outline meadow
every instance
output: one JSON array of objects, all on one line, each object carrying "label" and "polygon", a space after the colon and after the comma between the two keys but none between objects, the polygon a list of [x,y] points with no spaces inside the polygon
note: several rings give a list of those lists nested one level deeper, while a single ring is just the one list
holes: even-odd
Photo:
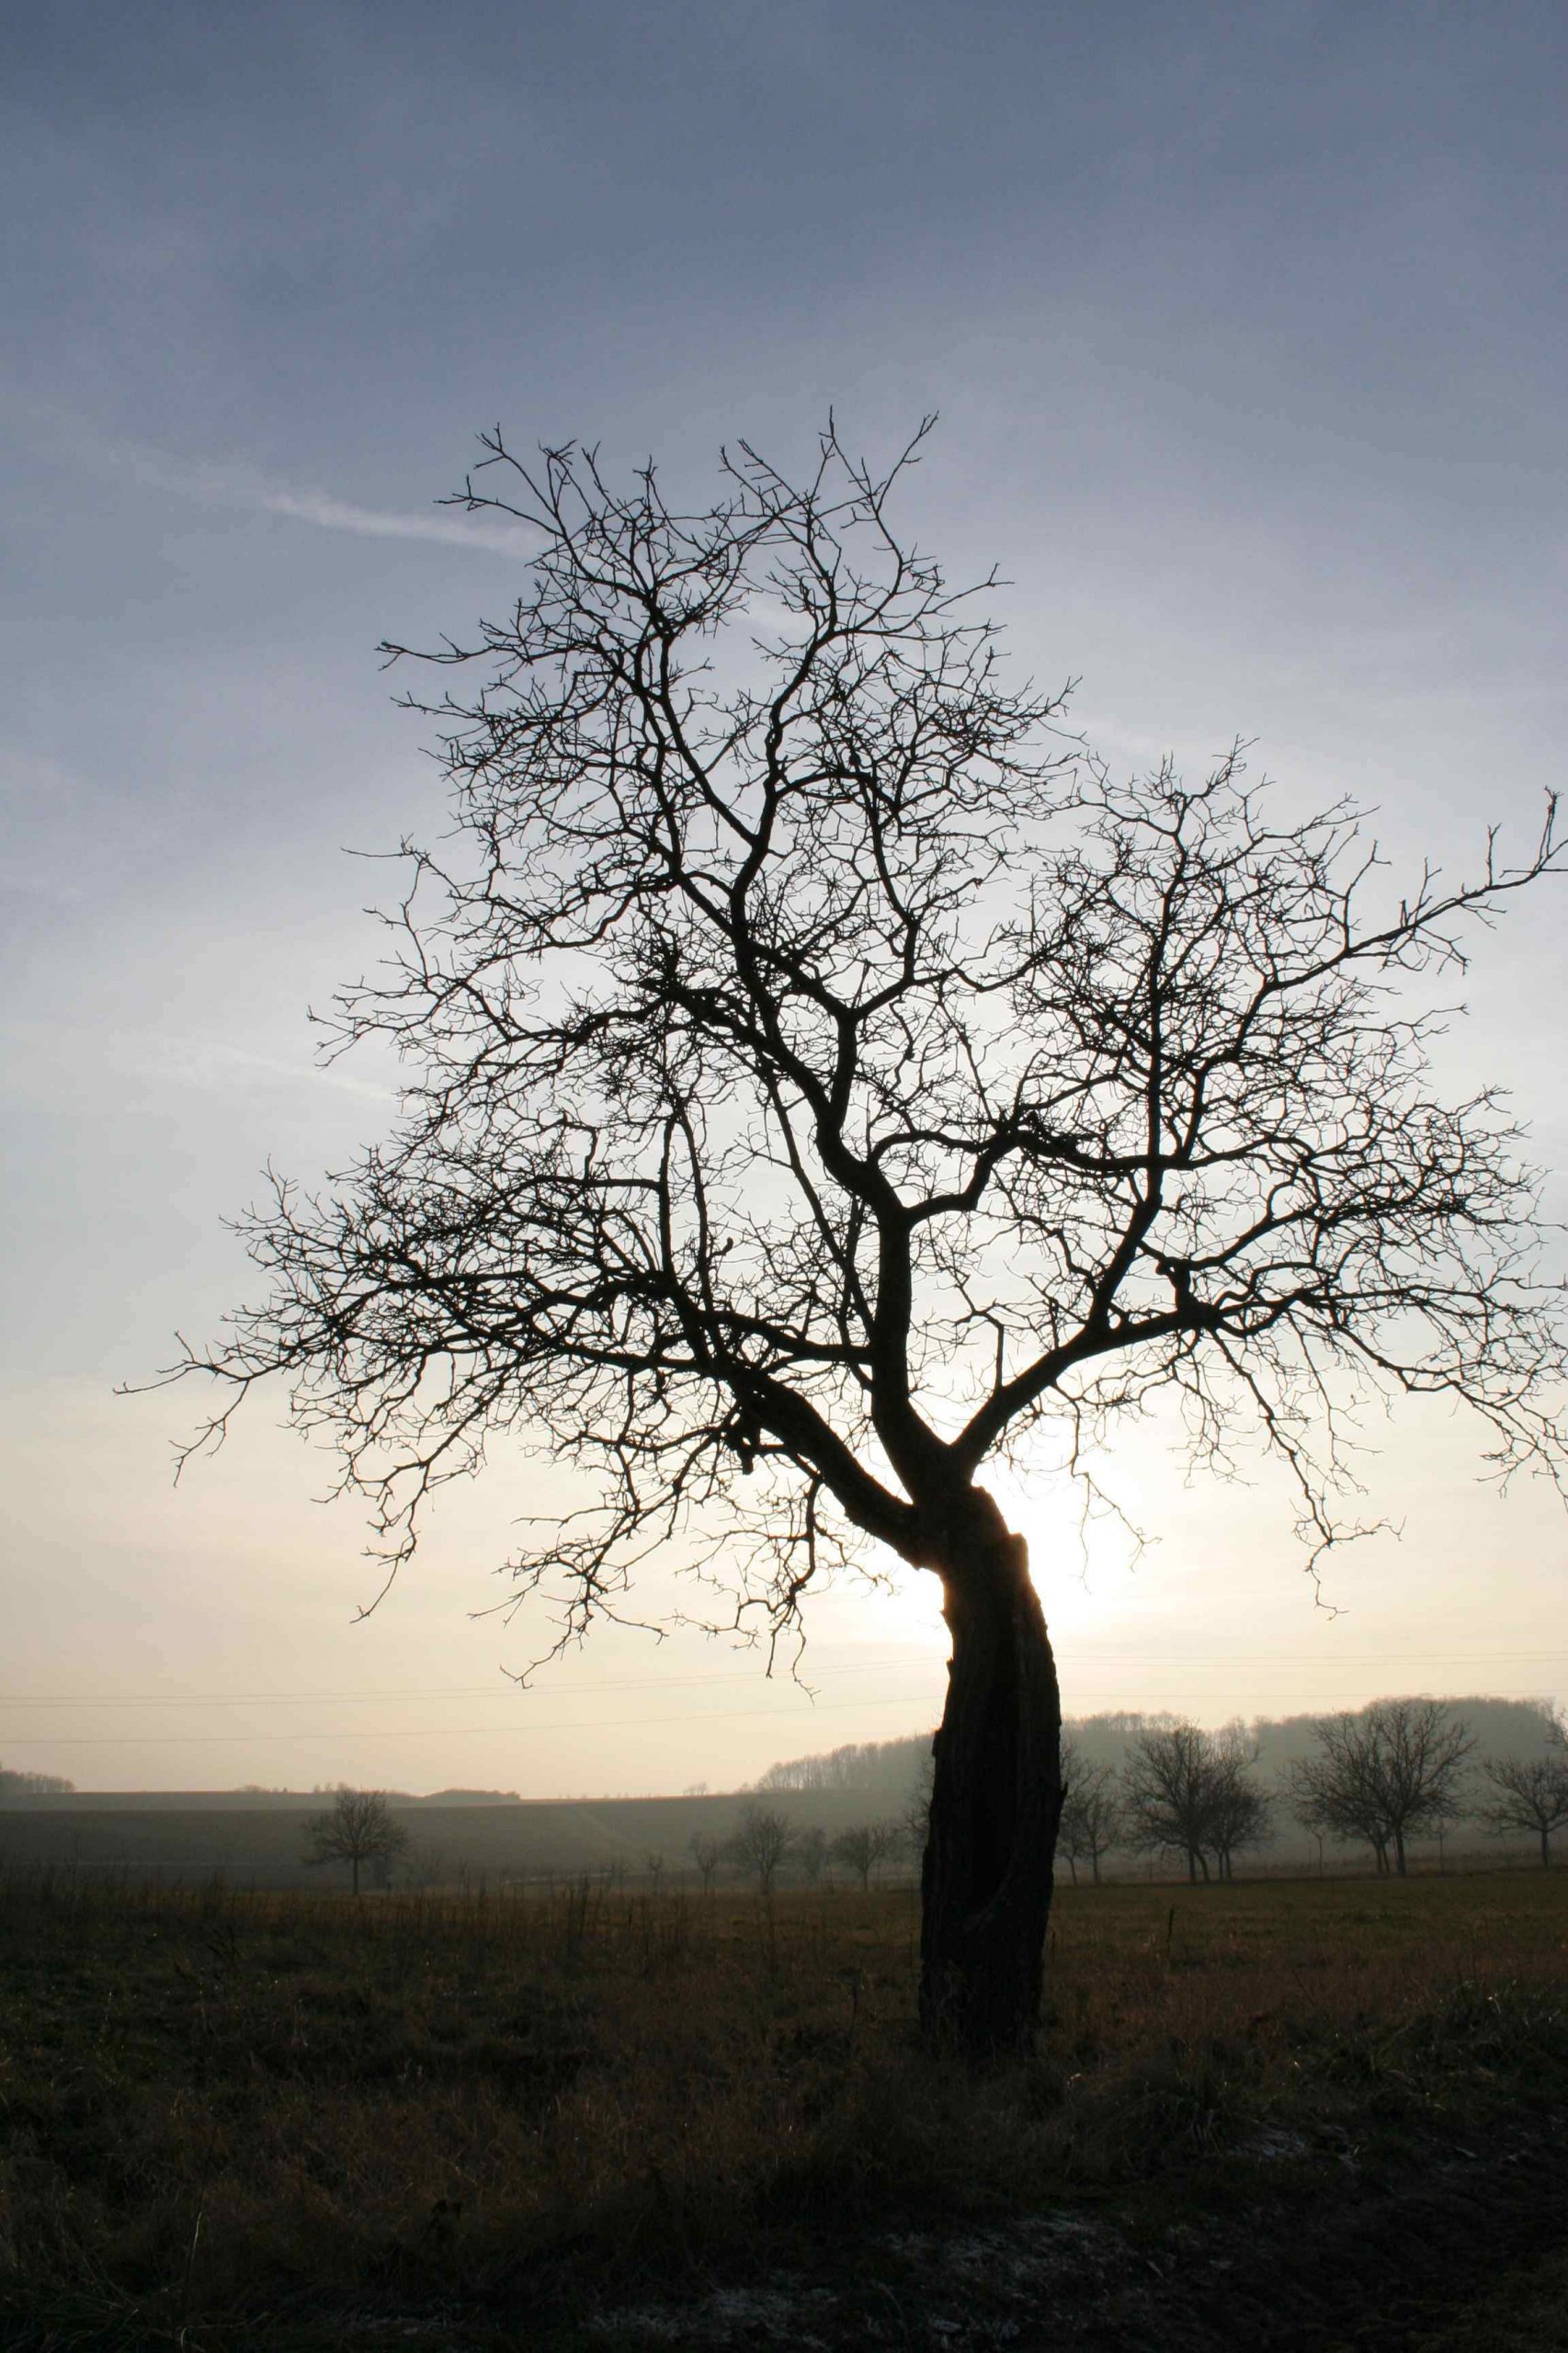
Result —
[{"label": "meadow", "polygon": [[[978,2083],[919,2051],[913,2034],[916,1911],[912,1891],[621,1893],[589,1877],[528,1890],[337,1894],[113,1885],[62,1872],[12,1871],[0,1901],[0,2337],[9,2347],[254,2348],[687,2344],[1116,2345],[1154,2342],[1148,2297],[1165,2297],[1158,2340],[1176,2347],[1223,2342],[1250,2295],[1286,2332],[1243,2328],[1233,2343],[1467,2346],[1465,2313],[1568,2245],[1559,2136],[1568,2108],[1568,1881],[1554,1872],[1063,1889],[1053,1917],[1049,2012],[1034,2055]],[[1406,2334],[1334,2336],[1324,2267],[1355,2308],[1392,2296]]]}]

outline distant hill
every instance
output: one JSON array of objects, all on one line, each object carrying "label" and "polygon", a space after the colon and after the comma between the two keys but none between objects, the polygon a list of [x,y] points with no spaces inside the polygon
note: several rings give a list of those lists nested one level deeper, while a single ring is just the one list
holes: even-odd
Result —
[{"label": "distant hill", "polygon": [[[301,1812],[318,1813],[331,1802],[331,1789],[302,1791],[251,1786],[228,1790],[84,1791],[53,1777],[0,1773],[0,1807],[61,1811]],[[516,1791],[451,1789],[422,1795],[389,1790],[385,1794],[397,1808],[429,1808],[514,1806],[523,1802]]]},{"label": "distant hill", "polygon": [[517,1790],[506,1791],[455,1788],[439,1790],[409,1800],[405,1802],[430,1807],[514,1805],[522,1802]]},{"label": "distant hill", "polygon": [[[854,1824],[901,1816],[930,1756],[929,1732],[849,1745],[775,1764],[747,1792],[605,1800],[525,1800],[506,1791],[445,1790],[422,1797],[390,1791],[392,1810],[411,1834],[408,1876],[428,1885],[482,1874],[494,1881],[537,1881],[589,1870],[674,1881],[692,1872],[692,1836],[725,1839],[747,1802],[773,1804],[801,1828],[818,1824],[831,1835]],[[330,1877],[303,1862],[303,1817],[321,1812],[332,1792],[272,1790],[97,1792],[36,1786],[43,1778],[12,1774],[0,1796],[0,1862],[189,1880],[222,1873],[239,1883],[319,1887]],[[1445,1702],[1477,1733],[1477,1755],[1538,1756],[1551,1727],[1546,1704],[1469,1694]],[[1072,1720],[1068,1727],[1088,1762],[1119,1766],[1138,1734],[1175,1720],[1156,1714],[1123,1711]],[[1311,1746],[1313,1715],[1257,1720],[1242,1727],[1258,1749],[1258,1778],[1271,1785]],[[1278,1868],[1303,1868],[1316,1849],[1284,1818],[1263,1860]],[[1475,1829],[1462,1830],[1449,1845],[1495,1854]]]},{"label": "distant hill", "polygon": [[772,1765],[750,1786],[758,1793],[850,1791],[886,1797],[890,1803],[901,1803],[915,1784],[923,1760],[929,1756],[932,1734],[928,1732],[872,1743],[852,1744]]},{"label": "distant hill", "polygon": [[[866,1798],[901,1802],[914,1786],[930,1749],[932,1733],[923,1733],[876,1743],[856,1744],[774,1764],[752,1785],[757,1792],[858,1792]],[[1517,1757],[1539,1756],[1551,1725],[1548,1702],[1470,1694],[1445,1699],[1443,1704],[1466,1722],[1476,1737],[1478,1755]],[[1088,1763],[1120,1768],[1131,1745],[1142,1733],[1170,1726],[1177,1718],[1163,1712],[1110,1711],[1065,1720],[1064,1726]],[[1330,1711],[1312,1711],[1278,1719],[1236,1720],[1258,1750],[1258,1774],[1267,1782],[1281,1777],[1290,1764],[1309,1753],[1313,1744],[1312,1726]]]}]

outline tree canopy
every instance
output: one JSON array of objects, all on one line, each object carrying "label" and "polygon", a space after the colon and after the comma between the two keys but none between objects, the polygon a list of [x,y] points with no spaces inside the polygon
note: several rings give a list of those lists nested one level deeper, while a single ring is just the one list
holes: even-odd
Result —
[{"label": "tree canopy", "polygon": [[[623,487],[571,447],[525,464],[494,433],[460,502],[531,530],[537,550],[512,612],[426,657],[452,676],[437,713],[453,821],[437,847],[410,845],[390,970],[339,1001],[335,1042],[390,1041],[406,1074],[397,1127],[321,1199],[282,1182],[244,1229],[265,1286],[216,1347],[187,1356],[230,1392],[205,1435],[257,1381],[281,1375],[303,1427],[330,1434],[395,1566],[433,1487],[477,1469],[499,1436],[577,1465],[596,1483],[584,1510],[544,1527],[517,1557],[517,1597],[546,1596],[555,1648],[622,1610],[655,1548],[716,1575],[724,1622],[785,1632],[821,1569],[867,1542],[940,1577],[955,1649],[936,1779],[926,1912],[953,1929],[935,1975],[1002,1984],[1003,1953],[1041,1941],[1059,1795],[1055,1671],[1023,1550],[979,1479],[1008,1455],[1092,1480],[1098,1442],[1128,1411],[1174,1393],[1198,1456],[1224,1464],[1245,1424],[1290,1466],[1312,1554],[1341,1531],[1341,1423],[1358,1392],[1437,1393],[1475,1410],[1499,1472],[1561,1465],[1559,1298],[1538,1271],[1535,1188],[1497,1095],[1449,1100],[1432,1084],[1419,980],[1461,964],[1466,927],[1561,862],[1551,824],[1512,861],[1491,841],[1469,881],[1422,873],[1400,894],[1348,806],[1299,821],[1247,778],[1238,751],[1194,782],[1168,764],[1123,780],[1064,730],[1064,696],[1012,681],[980,585],[959,588],[893,525],[895,496],[925,435],[881,473],[853,460],[832,429],[798,483],[742,444],[706,510],[671,505],[651,466]],[[1025,1968],[1005,2000],[1027,2011],[1035,1977]]]},{"label": "tree canopy", "polygon": [[1346,1840],[1363,1839],[1372,1846],[1380,1870],[1386,1870],[1391,1849],[1399,1876],[1406,1873],[1408,1838],[1441,1828],[1460,1815],[1462,1769],[1476,1743],[1469,1724],[1442,1701],[1422,1697],[1381,1699],[1356,1714],[1344,1713],[1320,1721],[1314,1728],[1315,1751],[1294,1765],[1289,1777],[1296,1815],[1307,1828]]},{"label": "tree canopy", "polygon": [[312,1818],[307,1824],[305,1860],[312,1866],[341,1861],[350,1865],[353,1892],[358,1896],[363,1865],[389,1866],[407,1853],[411,1842],[406,1828],[393,1819],[385,1792],[358,1790],[344,1786],[335,1790],[332,1810]]},{"label": "tree canopy", "polygon": [[1006,684],[994,625],[892,529],[889,503],[912,452],[879,479],[827,435],[815,474],[795,488],[748,449],[725,463],[729,494],[695,517],[668,506],[652,469],[623,493],[572,449],[528,468],[495,437],[462,502],[533,526],[540,548],[512,616],[426,659],[485,673],[477,692],[439,701],[457,826],[440,850],[412,847],[394,976],[342,998],[337,1039],[390,1038],[407,1058],[403,1122],[324,1201],[283,1185],[246,1231],[271,1288],[204,1364],[233,1385],[283,1371],[305,1423],[328,1426],[400,1554],[432,1484],[473,1468],[498,1429],[578,1458],[605,1479],[601,1514],[525,1555],[525,1579],[561,1577],[570,1633],[618,1603],[634,1555],[701,1520],[757,1540],[770,1572],[751,1595],[785,1622],[826,1545],[851,1529],[929,1563],[929,1497],[1051,1416],[1074,1448],[1111,1413],[1174,1385],[1214,1452],[1244,1400],[1298,1475],[1308,1525],[1326,1538],[1334,1467],[1321,1448],[1339,1373],[1463,1398],[1489,1421],[1499,1464],[1558,1459],[1540,1375],[1562,1365],[1560,1331],[1533,1277],[1534,1194],[1496,1096],[1445,1104],[1426,1086],[1427,1021],[1388,989],[1393,976],[1460,961],[1460,926],[1557,861],[1550,831],[1514,865],[1489,850],[1474,880],[1380,893],[1377,855],[1345,806],[1292,824],[1230,757],[1197,785],[1170,768],[1123,783],[1060,732],[1063,698]]}]

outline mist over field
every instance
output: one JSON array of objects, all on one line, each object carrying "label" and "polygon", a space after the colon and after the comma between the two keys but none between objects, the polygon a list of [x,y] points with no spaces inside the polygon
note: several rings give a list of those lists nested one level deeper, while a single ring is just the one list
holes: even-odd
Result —
[{"label": "mist over field", "polygon": [[[586,1871],[619,1886],[670,1887],[708,1883],[693,1857],[693,1841],[710,1841],[720,1852],[724,1883],[749,1884],[745,1860],[722,1854],[747,1806],[774,1806],[796,1843],[782,1863],[783,1884],[854,1880],[856,1868],[833,1845],[860,1825],[881,1824],[897,1833],[875,1860],[877,1881],[907,1881],[919,1875],[915,1824],[929,1776],[930,1733],[842,1746],[774,1763],[744,1789],[623,1799],[526,1800],[514,1790],[382,1793],[410,1844],[381,1885],[547,1884]],[[303,1826],[331,1802],[331,1789],[93,1792],[0,1766],[0,1865],[64,1866],[73,1871],[198,1883],[216,1878],[236,1885],[304,1887],[319,1883],[307,1858]],[[1315,1716],[1247,1722],[1244,1727],[1248,1777],[1274,1801],[1267,1838],[1237,1866],[1244,1876],[1370,1870],[1370,1853],[1344,1839],[1322,1844],[1291,1814],[1290,1769],[1312,1752]],[[1555,1754],[1559,1719],[1551,1704],[1473,1696],[1441,1703],[1473,1739],[1473,1757],[1529,1761]],[[1500,1834],[1481,1820],[1489,1790],[1474,1772],[1442,1835],[1414,1838],[1410,1851],[1415,1868],[1486,1866],[1533,1859],[1528,1824]],[[1064,1722],[1064,1732],[1082,1769],[1123,1772],[1139,1734],[1177,1722],[1176,1716],[1121,1711]],[[1123,1837],[1106,1852],[1106,1876],[1151,1880],[1184,1875],[1178,1856],[1139,1852]],[[802,1863],[800,1839],[820,1831],[825,1848]]]}]

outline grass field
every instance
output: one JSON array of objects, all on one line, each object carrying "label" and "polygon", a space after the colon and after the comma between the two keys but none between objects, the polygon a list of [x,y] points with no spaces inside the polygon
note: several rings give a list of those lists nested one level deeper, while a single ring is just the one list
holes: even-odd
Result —
[{"label": "grass field", "polygon": [[1369,2180],[1568,2109],[1568,1874],[1500,1873],[1392,1882],[1258,1882],[1197,1890],[1119,1885],[1061,1893],[1051,1939],[1050,2011],[1035,2057],[977,2086],[918,2052],[912,2035],[915,1912],[910,1893],[617,1896],[585,1880],[538,1894],[369,1897],[124,1889],[14,1873],[0,1903],[0,2336],[8,2346],[204,2347],[574,2343],[590,2313],[684,2292],[890,2229],[946,2232],[1045,2211],[1110,2215],[1135,2237],[1248,2207],[1331,2199],[1351,2172]]}]

